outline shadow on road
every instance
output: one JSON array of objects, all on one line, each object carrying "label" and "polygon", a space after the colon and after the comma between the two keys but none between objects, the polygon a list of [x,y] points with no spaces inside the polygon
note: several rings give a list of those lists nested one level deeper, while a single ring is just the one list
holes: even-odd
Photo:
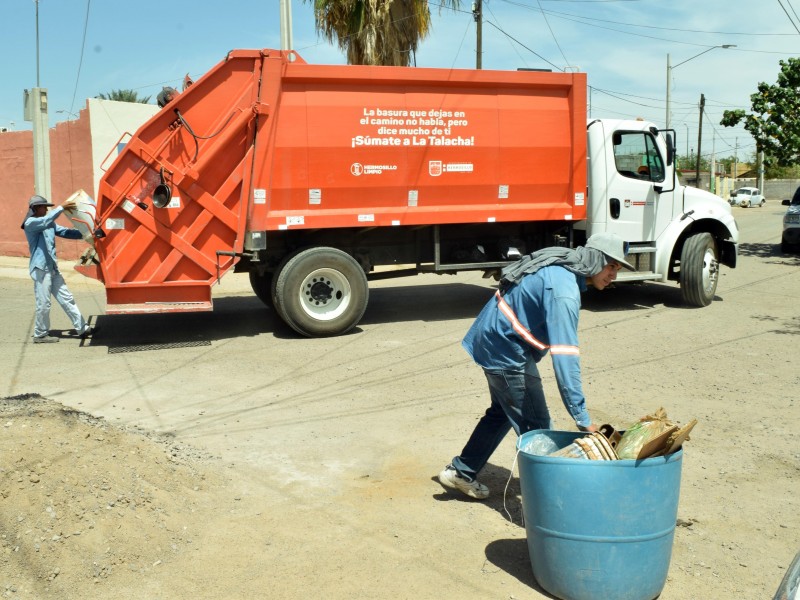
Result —
[{"label": "shadow on road", "polygon": [[361,324],[372,324],[409,321],[437,321],[468,318],[475,317],[487,301],[495,294],[495,289],[476,285],[457,283],[445,283],[432,285],[385,287],[371,289],[368,307]]},{"label": "shadow on road", "polygon": [[[109,353],[138,351],[209,345],[215,341],[268,334],[281,339],[291,339],[299,337],[254,295],[215,297],[213,312],[131,315],[99,315],[93,323],[97,331],[87,345],[108,347]],[[443,284],[387,286],[371,289],[368,307],[360,325],[418,321],[429,322],[474,318],[495,292],[495,287],[461,283]],[[678,285],[647,282],[617,284],[602,291],[590,289],[582,296],[582,309],[593,312],[649,310],[660,306],[693,310],[683,305]],[[361,332],[357,326],[350,335]]]},{"label": "shadow on road", "polygon": [[526,539],[500,539],[488,544],[485,551],[487,561],[531,588],[547,599],[557,599],[542,588],[533,576]]},{"label": "shadow on road", "polygon": [[99,315],[93,324],[97,330],[87,343],[93,346],[107,346],[110,353],[140,351],[211,345],[215,341],[239,337],[249,337],[286,329],[273,312],[254,296],[234,296],[215,299],[213,312],[122,315]]},{"label": "shadow on road", "polygon": [[768,259],[776,259],[770,262],[777,263],[782,263],[800,265],[800,252],[784,253],[781,249],[780,244],[760,243],[743,243],[739,245],[739,255]]}]

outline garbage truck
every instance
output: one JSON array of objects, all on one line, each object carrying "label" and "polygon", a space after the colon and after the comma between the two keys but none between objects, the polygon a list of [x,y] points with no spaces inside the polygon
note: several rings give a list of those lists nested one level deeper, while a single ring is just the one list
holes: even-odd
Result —
[{"label": "garbage truck", "polygon": [[713,302],[721,266],[736,267],[738,231],[728,203],[707,192],[677,184],[674,134],[642,120],[588,119],[586,74],[520,70],[514,71],[308,64],[294,50],[232,50],[211,70],[180,91],[163,94],[163,108],[133,134],[123,135],[120,151],[99,182],[89,248],[75,268],[104,283],[108,314],[213,311],[212,288],[228,272],[248,273],[253,292],[298,333],[308,337],[338,335],[355,328],[368,306],[369,281],[425,273],[449,274],[476,269],[490,277],[521,256],[546,246],[578,246],[595,232],[614,232],[627,241],[635,272],[620,274],[619,281],[675,281],[686,304],[701,307]]}]

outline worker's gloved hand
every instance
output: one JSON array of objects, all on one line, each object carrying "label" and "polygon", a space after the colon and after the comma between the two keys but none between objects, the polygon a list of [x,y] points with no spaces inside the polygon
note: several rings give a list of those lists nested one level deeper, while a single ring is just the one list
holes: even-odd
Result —
[{"label": "worker's gloved hand", "polygon": [[598,431],[598,427],[593,424],[589,424],[591,425],[585,427],[583,426],[578,425],[578,429],[581,431],[592,433],[592,432],[596,432]]},{"label": "worker's gloved hand", "polygon": [[77,208],[77,204],[75,200],[70,199],[65,201],[62,204],[63,209],[67,212],[71,212]]}]

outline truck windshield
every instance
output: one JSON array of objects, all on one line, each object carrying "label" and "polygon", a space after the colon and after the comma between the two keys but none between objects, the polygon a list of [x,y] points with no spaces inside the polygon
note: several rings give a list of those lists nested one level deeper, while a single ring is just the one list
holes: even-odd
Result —
[{"label": "truck windshield", "polygon": [[615,142],[614,153],[617,171],[623,176],[636,179],[657,182],[663,181],[665,177],[662,157],[651,134],[640,132],[617,132],[614,137]]}]

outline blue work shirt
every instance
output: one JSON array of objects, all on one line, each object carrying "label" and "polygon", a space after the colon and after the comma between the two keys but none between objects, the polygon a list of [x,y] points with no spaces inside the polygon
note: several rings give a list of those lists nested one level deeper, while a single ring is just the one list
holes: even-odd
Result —
[{"label": "blue work shirt", "polygon": [[56,236],[68,239],[81,239],[82,235],[79,230],[56,225],[55,220],[63,213],[63,207],[59,206],[41,217],[30,217],[25,220],[23,228],[28,242],[30,255],[29,270],[31,275],[36,268],[44,270],[57,270],[57,263],[55,241]]},{"label": "blue work shirt", "polygon": [[577,424],[584,427],[591,425],[582,389],[580,373],[580,357],[577,333],[580,307],[580,293],[586,289],[586,278],[575,274],[560,266],[548,266],[524,277],[502,296],[498,293],[488,301],[465,336],[462,345],[477,364],[489,371],[506,370],[524,372],[528,363],[537,363],[550,351],[557,382],[563,403]]}]

